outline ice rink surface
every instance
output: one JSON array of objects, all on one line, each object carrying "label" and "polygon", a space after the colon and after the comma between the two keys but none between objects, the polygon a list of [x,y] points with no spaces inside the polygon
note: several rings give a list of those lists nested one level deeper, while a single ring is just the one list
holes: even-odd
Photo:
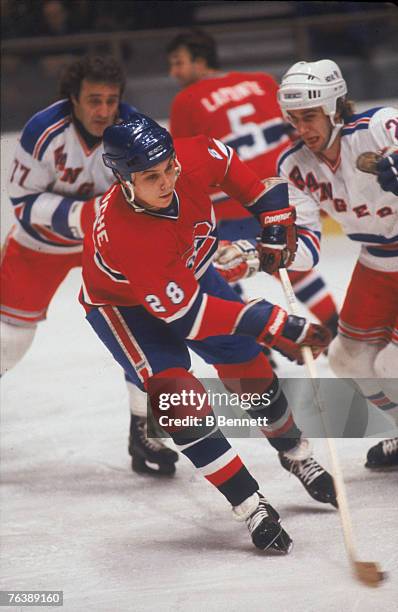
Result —
[{"label": "ice rink surface", "polygon": [[[181,457],[174,479],[152,479],[131,473],[127,451],[128,415],[127,397],[122,373],[86,323],[77,298],[80,282],[80,270],[74,270],[57,292],[49,310],[47,321],[40,325],[34,343],[23,361],[3,378],[1,385],[1,590],[63,590],[65,612],[217,611],[318,612],[394,612],[398,602],[397,472],[368,472],[363,466],[367,450],[377,439],[336,440],[347,486],[359,559],[379,562],[390,579],[374,590],[355,582],[348,567],[337,510],[312,501],[297,479],[281,469],[275,452],[263,438],[235,439],[231,442],[258,481],[262,492],[279,511],[285,527],[295,541],[290,556],[267,555],[254,550],[246,526],[235,522],[224,498]],[[326,236],[324,240],[320,266],[337,301],[340,305],[354,264],[357,248],[342,236]],[[278,282],[260,274],[246,283],[247,293],[286,305]],[[304,370],[279,358],[279,376],[305,376]],[[329,462],[326,440],[315,440],[315,456],[327,466]],[[195,357],[193,366],[197,375],[212,376],[212,370]],[[331,376],[325,356],[319,360],[320,375]],[[2,191],[2,206],[7,205]]]}]

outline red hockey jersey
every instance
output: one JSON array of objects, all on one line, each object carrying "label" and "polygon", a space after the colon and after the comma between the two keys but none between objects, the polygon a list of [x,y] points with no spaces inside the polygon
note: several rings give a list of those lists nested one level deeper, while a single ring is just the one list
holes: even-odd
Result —
[{"label": "red hockey jersey", "polygon": [[[256,175],[242,162],[232,150],[216,140],[200,136],[194,138],[175,140],[175,150],[183,171],[177,180],[172,204],[166,209],[158,212],[138,212],[126,201],[121,188],[117,183],[104,195],[94,226],[92,235],[85,238],[83,257],[83,284],[80,300],[86,308],[108,304],[122,306],[142,305],[153,315],[169,323],[181,320],[181,334],[194,340],[211,335],[230,334],[238,314],[245,305],[235,302],[228,302],[202,293],[198,281],[209,265],[217,248],[216,223],[208,188],[218,186],[235,199],[250,207],[255,215],[269,209],[276,192],[274,187],[265,188]],[[287,202],[281,202],[280,208],[287,207]]]},{"label": "red hockey jersey", "polygon": [[[290,143],[276,96],[278,85],[271,76],[263,73],[246,73],[232,72],[201,80],[181,91],[175,98],[172,105],[170,119],[170,130],[173,137],[185,137],[203,134],[217,138],[234,149],[242,160],[262,179],[277,175],[276,165],[279,155]],[[225,194],[215,190],[212,196],[216,212],[217,220],[249,216],[237,202],[229,200]]]}]

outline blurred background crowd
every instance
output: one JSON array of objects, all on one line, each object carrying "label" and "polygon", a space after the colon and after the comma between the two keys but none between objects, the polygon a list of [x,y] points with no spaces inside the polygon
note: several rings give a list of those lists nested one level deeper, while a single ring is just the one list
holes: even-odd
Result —
[{"label": "blurred background crowd", "polygon": [[[15,38],[35,36],[55,36],[88,32],[102,32],[174,27],[186,27],[209,24],[218,21],[248,21],[258,18],[262,14],[271,19],[287,16],[302,16],[337,14],[351,15],[367,11],[380,10],[382,4],[390,3],[368,2],[247,2],[170,1],[164,0],[156,2],[147,1],[110,0],[2,0],[2,37],[7,38]],[[368,47],[378,42],[381,32],[368,23],[361,27],[350,24],[344,29],[333,28],[333,23],[329,23],[328,27],[330,43],[342,51],[349,51],[355,54],[368,53]],[[315,44],[324,45],[326,37],[314,35]],[[238,4],[246,4],[246,9],[242,13],[236,11]],[[265,4],[275,6],[265,8]]]},{"label": "blurred background crowd", "polygon": [[[19,129],[34,110],[54,100],[54,86],[62,66],[76,55],[88,52],[114,54],[124,61],[128,79],[127,93],[129,101],[157,117],[166,117],[176,87],[167,76],[166,45],[177,31],[197,26],[208,30],[218,42],[222,64],[225,69],[264,70],[279,79],[287,65],[300,59],[308,60],[329,57],[341,63],[351,85],[354,97],[366,99],[398,97],[398,8],[393,2],[291,2],[213,1],[55,0],[1,0],[2,56],[2,129]],[[21,99],[21,91],[30,93]]]}]

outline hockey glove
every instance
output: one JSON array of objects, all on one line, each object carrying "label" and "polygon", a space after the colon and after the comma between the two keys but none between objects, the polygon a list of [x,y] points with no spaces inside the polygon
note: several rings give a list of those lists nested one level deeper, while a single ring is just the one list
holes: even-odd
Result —
[{"label": "hockey glove", "polygon": [[384,157],[376,163],[377,175],[377,180],[381,187],[384,191],[391,192],[398,197],[398,150]]},{"label": "hockey glove", "polygon": [[259,271],[259,257],[255,247],[248,240],[239,240],[234,242],[228,241],[220,241],[213,263],[215,268],[228,283],[235,283],[245,278],[249,278]]},{"label": "hockey glove", "polygon": [[301,349],[305,346],[310,346],[315,359],[327,348],[332,339],[332,335],[328,328],[322,325],[309,322],[304,318],[293,315],[289,315],[280,336],[274,341],[273,348],[275,349],[290,360],[297,362],[300,366],[304,363]]},{"label": "hockey glove", "polygon": [[92,229],[97,210],[99,209],[99,203],[102,196],[97,197],[84,201],[67,198],[60,199],[60,203],[52,215],[51,222],[51,226],[54,231],[69,239],[73,239],[77,241],[82,241],[86,232]]},{"label": "hockey glove", "polygon": [[301,352],[302,347],[309,346],[312,350],[314,358],[318,357],[328,346],[332,339],[330,331],[324,326],[308,322],[305,318],[288,314],[284,309],[265,300],[256,300],[249,303],[241,313],[234,333],[255,337],[257,342],[261,345],[276,349],[290,360],[302,364],[303,360]]},{"label": "hockey glove", "polygon": [[259,242],[257,248],[260,260],[260,269],[270,274],[274,274],[280,267],[287,267],[293,262],[297,247],[297,231],[294,223],[296,216],[295,208],[290,206],[288,208],[275,212],[263,213],[261,216],[261,222],[263,226],[262,234]]}]

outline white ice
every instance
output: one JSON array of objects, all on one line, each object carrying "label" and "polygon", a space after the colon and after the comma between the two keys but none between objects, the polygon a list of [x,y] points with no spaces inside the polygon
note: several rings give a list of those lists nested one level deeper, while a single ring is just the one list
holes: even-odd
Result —
[{"label": "white ice", "polygon": [[[379,562],[390,578],[376,590],[355,582],[348,565],[337,511],[312,500],[295,478],[281,469],[275,451],[261,438],[233,439],[232,443],[260,484],[261,490],[281,514],[284,525],[296,543],[289,557],[262,554],[254,549],[245,526],[234,521],[223,497],[196,472],[185,458],[181,456],[175,478],[165,480],[142,477],[131,472],[127,452],[128,408],[122,373],[85,321],[83,311],[77,301],[80,279],[78,269],[71,273],[53,299],[46,322],[40,325],[32,348],[20,364],[3,378],[1,386],[2,431],[1,436],[1,590],[64,590],[64,610],[68,612],[216,611],[341,612],[392,612],[397,609],[398,591],[397,503],[397,473],[371,473],[363,467],[366,451],[377,439],[336,440],[347,488],[358,555],[361,560]],[[340,305],[355,261],[356,247],[343,237],[325,237],[320,268]],[[261,276],[246,283],[250,295],[265,295],[269,300],[285,304],[281,288],[274,280]],[[303,371],[279,358],[280,376],[303,376]],[[329,466],[326,441],[316,440],[316,457]],[[204,376],[212,371],[194,357],[195,373]],[[322,376],[331,376],[325,357],[317,365]],[[2,206],[9,206],[2,193]],[[5,232],[10,217],[5,214]]]}]

